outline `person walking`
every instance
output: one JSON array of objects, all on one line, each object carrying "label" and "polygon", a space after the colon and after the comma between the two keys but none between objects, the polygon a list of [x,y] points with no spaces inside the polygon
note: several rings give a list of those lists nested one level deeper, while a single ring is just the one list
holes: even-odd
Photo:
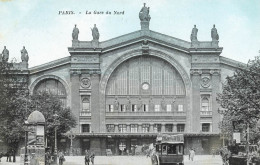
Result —
[{"label": "person walking", "polygon": [[85,165],[89,165],[90,159],[89,151],[86,150],[85,161]]},{"label": "person walking", "polygon": [[194,149],[191,149],[190,152],[190,158],[193,162],[195,154],[195,153]]},{"label": "person walking", "polygon": [[90,157],[90,158],[92,165],[94,165],[94,162],[95,154],[92,150]]},{"label": "person walking", "polygon": [[63,165],[63,163],[65,160],[64,155],[62,151],[60,151],[58,155],[59,159],[59,165]]}]

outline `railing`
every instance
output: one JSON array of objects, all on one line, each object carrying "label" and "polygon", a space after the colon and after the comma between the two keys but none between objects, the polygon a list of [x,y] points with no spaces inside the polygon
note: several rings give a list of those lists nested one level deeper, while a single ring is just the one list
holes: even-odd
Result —
[{"label": "railing", "polygon": [[179,112],[173,111],[175,112],[106,112],[106,116],[186,116],[186,112]]},{"label": "railing", "polygon": [[212,111],[200,111],[200,115],[205,116],[212,116]]},{"label": "railing", "polygon": [[91,116],[91,112],[89,112],[81,111],[80,114],[80,116]]}]

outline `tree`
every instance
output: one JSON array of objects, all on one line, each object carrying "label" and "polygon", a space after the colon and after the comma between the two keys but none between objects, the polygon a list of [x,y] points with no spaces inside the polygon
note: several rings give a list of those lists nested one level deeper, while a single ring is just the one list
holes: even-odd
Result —
[{"label": "tree", "polygon": [[260,108],[259,110],[260,104],[260,57],[256,57],[254,60],[250,60],[246,66],[242,66],[238,68],[235,72],[233,76],[228,76],[226,79],[226,84],[223,84],[223,89],[222,93],[218,95],[217,99],[220,104],[225,110],[220,113],[224,115],[221,126],[221,130],[231,131],[230,130],[233,124],[233,123],[229,121],[235,121],[237,125],[242,127],[249,126],[251,129],[256,128],[256,124],[260,117]]},{"label": "tree", "polygon": [[[25,125],[24,123],[27,119],[31,112],[35,110],[42,112],[45,117],[46,121],[46,135],[47,139],[54,139],[54,129],[56,120],[59,124],[57,131],[58,136],[61,136],[61,133],[67,132],[70,128],[75,127],[76,121],[68,107],[63,107],[61,101],[57,98],[56,98],[51,94],[46,92],[29,95],[28,84],[28,74],[21,76],[20,71],[14,69],[12,63],[0,62],[0,117],[1,115],[0,124],[0,136],[1,140],[5,142],[9,148],[14,150],[16,153],[19,142],[24,141],[25,135]],[[54,121],[54,116],[55,112],[58,116]],[[50,140],[50,144],[54,143]]]}]

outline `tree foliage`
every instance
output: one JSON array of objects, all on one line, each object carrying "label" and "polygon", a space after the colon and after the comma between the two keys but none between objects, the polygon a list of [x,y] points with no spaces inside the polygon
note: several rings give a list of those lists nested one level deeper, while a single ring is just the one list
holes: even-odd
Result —
[{"label": "tree foliage", "polygon": [[[16,150],[19,142],[24,140],[25,136],[25,124],[24,124],[31,112],[37,110],[43,113],[46,121],[45,129],[47,139],[54,139],[54,128],[58,122],[57,130],[58,136],[66,132],[71,128],[76,126],[76,121],[71,112],[69,107],[63,107],[61,101],[50,93],[45,92],[32,95],[29,94],[28,85],[28,74],[23,75],[17,70],[13,70],[12,63],[0,62],[0,118],[0,139],[6,143],[12,149]],[[58,116],[56,119],[53,114],[57,114]],[[54,142],[50,141],[51,145]]]},{"label": "tree foliage", "polygon": [[254,60],[250,60],[246,66],[239,67],[235,72],[233,76],[229,76],[226,78],[226,82],[223,86],[223,90],[221,94],[219,94],[217,99],[220,104],[225,110],[221,112],[223,115],[223,120],[221,124],[221,128],[223,132],[230,133],[232,130],[232,121],[236,121],[236,124],[242,127],[248,124],[251,128],[255,128],[256,124],[260,117],[260,108],[259,110],[260,104],[260,57],[256,57]]}]

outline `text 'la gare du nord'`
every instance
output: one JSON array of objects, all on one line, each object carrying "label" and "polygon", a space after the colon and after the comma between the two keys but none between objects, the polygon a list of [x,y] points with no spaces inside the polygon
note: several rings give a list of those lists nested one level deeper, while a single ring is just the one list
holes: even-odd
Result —
[{"label": "text 'la gare du nord'", "polygon": [[[107,12],[103,11],[95,11],[97,10],[93,11],[90,11],[86,10],[85,14],[88,14],[86,15],[90,14],[103,15],[103,14],[110,15],[124,15],[124,11],[116,11],[110,12],[112,11],[105,11]],[[61,15],[73,15],[77,13],[74,11],[59,11],[58,14]],[[79,12],[79,14],[82,14],[82,12]]]}]

